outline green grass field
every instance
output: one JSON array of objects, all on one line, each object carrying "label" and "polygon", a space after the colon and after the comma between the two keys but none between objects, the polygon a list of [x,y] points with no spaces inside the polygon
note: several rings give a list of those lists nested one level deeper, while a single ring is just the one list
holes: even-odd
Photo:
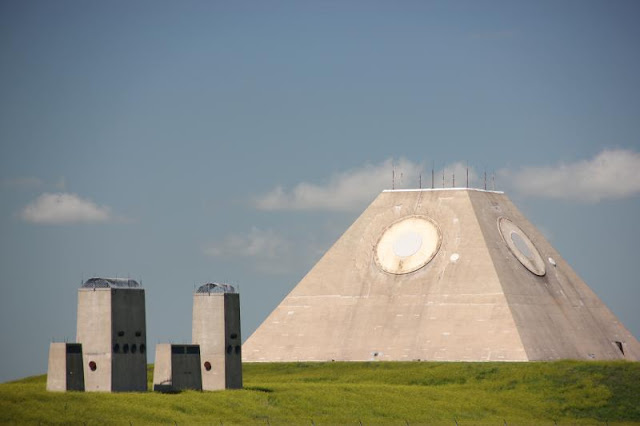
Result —
[{"label": "green grass field", "polygon": [[272,425],[295,424],[350,424],[354,425],[391,424],[401,425],[430,424],[468,425],[481,424],[509,425],[536,424],[640,424],[640,363],[622,362],[585,362],[564,361],[549,363],[439,363],[421,362],[244,364],[244,390],[209,392],[183,392],[178,394],[138,393],[103,394],[91,393],[50,393],[45,390],[46,375],[0,384],[0,423],[7,424],[166,424],[201,424],[218,425],[245,424]]}]

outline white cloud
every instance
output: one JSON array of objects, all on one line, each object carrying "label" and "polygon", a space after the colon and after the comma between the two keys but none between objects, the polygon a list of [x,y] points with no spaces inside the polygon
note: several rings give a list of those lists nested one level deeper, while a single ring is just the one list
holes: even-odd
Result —
[{"label": "white cloud", "polygon": [[[381,163],[376,165],[367,164],[361,167],[344,172],[337,173],[329,177],[325,184],[317,184],[306,182],[299,183],[289,191],[279,186],[255,200],[256,208],[263,210],[313,210],[336,211],[359,211],[368,204],[378,193],[393,186],[397,189],[402,188],[419,188],[420,174],[422,174],[422,188],[431,187],[431,172],[425,172],[421,164],[404,159],[396,161],[388,159]],[[435,172],[434,184],[437,188],[442,186],[442,178],[444,173],[445,186],[449,187],[453,186],[453,178],[455,174],[455,186],[460,187],[466,186],[466,166],[461,161],[447,166],[443,169]],[[477,177],[473,169],[469,169],[469,178],[470,186]]]},{"label": "white cloud", "polygon": [[[434,178],[434,188],[443,188],[443,175],[444,177],[444,187],[481,187],[478,182],[478,177],[474,169],[461,162],[457,162],[451,164],[436,172]],[[428,185],[423,184],[423,187],[431,187],[431,176],[428,176]],[[468,173],[468,186],[467,183],[467,171]]]},{"label": "white cloud", "polygon": [[229,235],[220,242],[206,246],[203,251],[208,256],[227,260],[239,258],[250,258],[252,267],[261,272],[272,274],[286,274],[292,270],[299,253],[292,249],[292,243],[271,229],[263,230],[253,226],[247,234],[235,234]]},{"label": "white cloud", "polygon": [[279,186],[266,194],[257,198],[255,204],[260,210],[314,210],[347,211],[357,210],[370,201],[381,190],[392,187],[392,174],[395,167],[395,180],[397,189],[412,184],[417,186],[420,168],[418,164],[402,159],[394,163],[390,158],[382,163],[375,165],[368,164],[358,168],[332,175],[325,184],[318,184],[302,182],[289,191]]},{"label": "white cloud", "polygon": [[43,224],[86,223],[106,222],[113,219],[110,208],[106,206],[99,206],[91,201],[82,198],[75,194],[65,193],[44,193],[24,208],[20,214],[23,220],[34,223]]},{"label": "white cloud", "polygon": [[620,199],[634,196],[640,193],[640,153],[629,150],[604,150],[592,159],[567,164],[562,163],[555,166],[533,167],[525,167],[514,173],[502,170],[500,174],[519,192],[531,196],[587,202],[598,202],[605,199]]},{"label": "white cloud", "polygon": [[279,257],[283,252],[288,250],[288,242],[271,229],[263,230],[253,226],[247,235],[241,235],[235,234],[227,236],[221,243],[211,245],[205,248],[205,254],[215,257],[221,257],[225,258],[234,257],[258,257],[272,259]]}]

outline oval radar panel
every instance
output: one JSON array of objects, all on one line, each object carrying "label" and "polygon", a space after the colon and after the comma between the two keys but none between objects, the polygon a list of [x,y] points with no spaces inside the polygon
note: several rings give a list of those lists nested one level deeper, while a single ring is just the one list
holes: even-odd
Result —
[{"label": "oval radar panel", "polygon": [[524,231],[507,218],[502,217],[498,219],[498,226],[501,236],[512,253],[524,267],[534,274],[540,276],[544,276],[546,272],[545,264],[539,252],[533,243],[524,232]]},{"label": "oval radar panel", "polygon": [[441,240],[440,230],[434,222],[425,216],[410,216],[394,223],[385,229],[379,239],[375,249],[375,261],[383,271],[395,274],[404,274],[416,271],[424,266],[433,258],[440,248]]}]

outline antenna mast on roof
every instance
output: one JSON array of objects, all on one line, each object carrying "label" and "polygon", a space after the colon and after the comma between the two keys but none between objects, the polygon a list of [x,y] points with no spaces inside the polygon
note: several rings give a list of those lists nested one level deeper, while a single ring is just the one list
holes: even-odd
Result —
[{"label": "antenna mast on roof", "polygon": [[395,167],[396,166],[392,165],[392,189],[395,189]]},{"label": "antenna mast on roof", "polygon": [[432,170],[431,176],[432,174],[431,178],[432,176],[431,183],[431,189],[434,189],[434,162],[432,162],[432,168],[431,172]]},{"label": "antenna mast on roof", "polygon": [[442,180],[442,186],[444,189],[445,185],[445,171],[443,167]]},{"label": "antenna mast on roof", "polygon": [[452,172],[452,188],[456,187],[455,186],[455,172],[456,171]]},{"label": "antenna mast on roof", "polygon": [[469,188],[469,170],[468,163],[467,161],[466,172],[466,188]]},{"label": "antenna mast on roof", "polygon": [[422,176],[420,172],[419,177],[419,189],[423,188],[422,187],[421,184],[422,186]]},{"label": "antenna mast on roof", "polygon": [[486,192],[487,188],[487,184],[486,169],[484,171],[484,189]]}]

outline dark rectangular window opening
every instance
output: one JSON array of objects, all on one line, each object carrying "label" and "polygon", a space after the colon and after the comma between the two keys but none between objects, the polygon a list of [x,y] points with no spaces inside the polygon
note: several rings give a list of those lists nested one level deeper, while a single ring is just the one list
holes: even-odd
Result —
[{"label": "dark rectangular window opening", "polygon": [[81,344],[67,344],[66,349],[66,353],[71,354],[78,353],[82,353],[82,348]]},{"label": "dark rectangular window opening", "polygon": [[187,346],[186,349],[186,353],[189,354],[198,354],[200,353],[200,349],[198,345],[194,345],[192,346]]},{"label": "dark rectangular window opening", "polygon": [[172,345],[171,350],[173,355],[174,354],[184,354],[185,352],[185,347],[182,345]]},{"label": "dark rectangular window opening", "polygon": [[624,355],[624,351],[623,344],[621,341],[615,341],[615,343],[618,348],[622,354],[623,355]]}]

